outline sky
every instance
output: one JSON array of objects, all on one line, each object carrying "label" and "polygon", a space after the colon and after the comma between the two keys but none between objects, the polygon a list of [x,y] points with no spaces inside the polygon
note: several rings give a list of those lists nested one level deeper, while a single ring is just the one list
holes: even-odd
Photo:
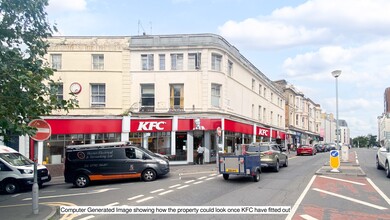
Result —
[{"label": "sky", "polygon": [[49,22],[56,25],[58,29],[56,36],[132,36],[146,34],[151,35],[211,33],[220,35],[237,48],[240,52],[246,58],[271,80],[286,80],[313,101],[321,106],[323,112],[336,114],[336,80],[330,72],[341,69],[341,74],[338,78],[338,106],[339,118],[347,122],[352,138],[369,134],[378,135],[378,124],[377,119],[384,111],[384,91],[390,84],[390,1],[386,0],[256,0],[66,0],[50,0],[47,10]]}]

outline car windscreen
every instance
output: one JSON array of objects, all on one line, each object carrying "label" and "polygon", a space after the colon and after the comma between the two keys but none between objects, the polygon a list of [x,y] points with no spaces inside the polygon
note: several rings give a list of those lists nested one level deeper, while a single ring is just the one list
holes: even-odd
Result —
[{"label": "car windscreen", "polygon": [[11,165],[15,166],[19,166],[28,165],[34,164],[34,162],[29,159],[21,154],[19,153],[1,153],[0,156],[1,160],[2,159]]},{"label": "car windscreen", "polygon": [[249,146],[247,150],[247,152],[262,152],[267,151],[269,150],[269,146]]}]

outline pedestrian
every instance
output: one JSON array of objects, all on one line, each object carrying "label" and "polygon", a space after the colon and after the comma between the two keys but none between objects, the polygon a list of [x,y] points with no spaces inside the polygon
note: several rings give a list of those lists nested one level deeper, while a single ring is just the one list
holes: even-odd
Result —
[{"label": "pedestrian", "polygon": [[288,150],[288,154],[290,154],[291,146],[291,144],[287,144]]},{"label": "pedestrian", "polygon": [[201,146],[201,144],[199,144],[197,150],[198,155],[197,153],[196,163],[199,164],[203,164],[203,162],[204,156],[203,158],[204,151],[204,147]]}]

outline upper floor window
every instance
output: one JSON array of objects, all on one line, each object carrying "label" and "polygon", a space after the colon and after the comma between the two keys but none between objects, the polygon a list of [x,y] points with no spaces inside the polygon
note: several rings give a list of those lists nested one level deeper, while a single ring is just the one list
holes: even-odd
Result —
[{"label": "upper floor window", "polygon": [[154,55],[152,54],[142,54],[141,57],[142,66],[142,70],[154,70]]},{"label": "upper floor window", "polygon": [[262,120],[262,116],[261,112],[262,110],[262,106],[259,105],[258,108],[258,120],[261,121]]},{"label": "upper floor window", "polygon": [[170,87],[170,108],[173,109],[184,109],[184,85],[182,84],[171,84]]},{"label": "upper floor window", "polygon": [[232,76],[233,74],[233,62],[229,60],[228,63],[228,76]]},{"label": "upper floor window", "polygon": [[273,103],[273,95],[272,91],[270,95],[271,103]]},{"label": "upper floor window", "polygon": [[252,91],[256,90],[255,89],[255,81],[256,83],[255,79],[252,79]]},{"label": "upper floor window", "polygon": [[221,97],[220,92],[221,94],[221,85],[217,84],[212,84],[211,87],[211,105],[214,107],[220,107],[220,103]]},{"label": "upper floor window", "polygon": [[55,84],[50,84],[50,89],[52,94],[56,94],[57,100],[63,100],[63,84],[61,83],[57,83]]},{"label": "upper floor window", "polygon": [[165,65],[166,67],[165,60],[165,54],[159,54],[159,70],[164,70],[166,69]]},{"label": "upper floor window", "polygon": [[264,88],[263,93],[263,97],[265,97],[266,99],[267,94],[267,90],[268,89]]},{"label": "upper floor window", "polygon": [[51,57],[52,69],[58,70],[62,69],[62,55],[60,54],[51,54]]},{"label": "upper floor window", "polygon": [[258,92],[260,96],[262,91],[262,86],[263,85],[259,84],[259,91]]},{"label": "upper floor window", "polygon": [[201,53],[189,53],[188,56],[188,69],[191,70],[200,69],[201,65]]},{"label": "upper floor window", "polygon": [[92,57],[92,69],[95,70],[104,70],[104,55],[102,54],[93,54]]},{"label": "upper floor window", "polygon": [[183,54],[171,54],[171,70],[183,70]]},{"label": "upper floor window", "polygon": [[141,107],[140,111],[143,111],[154,112],[155,95],[155,91],[154,84],[141,84]]},{"label": "upper floor window", "polygon": [[91,84],[91,107],[105,107],[106,99],[106,97],[105,84]]},{"label": "upper floor window", "polygon": [[216,54],[213,53],[212,56],[211,64],[212,66],[212,70],[221,71],[221,67],[222,55]]}]

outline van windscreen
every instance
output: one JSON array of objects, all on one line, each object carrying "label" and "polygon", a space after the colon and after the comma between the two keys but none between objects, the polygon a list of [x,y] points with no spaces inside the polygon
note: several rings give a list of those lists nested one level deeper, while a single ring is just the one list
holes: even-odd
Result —
[{"label": "van windscreen", "polygon": [[1,155],[0,153],[0,158],[7,162],[8,163],[14,166],[17,166],[30,165],[35,163],[21,154],[19,153],[2,153]]}]

